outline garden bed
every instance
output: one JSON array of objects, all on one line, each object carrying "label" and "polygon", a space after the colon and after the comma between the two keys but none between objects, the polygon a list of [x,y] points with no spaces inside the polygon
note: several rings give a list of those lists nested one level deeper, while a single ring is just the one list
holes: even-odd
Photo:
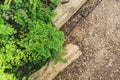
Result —
[{"label": "garden bed", "polygon": [[[63,57],[68,60],[68,63],[61,63],[61,62],[57,64],[56,63],[55,65],[53,60],[45,65],[45,66],[35,73],[30,76],[30,78],[41,80],[50,80],[54,78],[58,73],[66,67],[73,61],[76,59],[82,54],[78,47],[76,45],[70,44],[68,46],[69,41],[70,42],[67,38],[76,25],[78,21],[81,21],[79,20],[85,17],[94,9],[95,5],[92,5],[88,7],[84,7],[87,3],[79,10],[78,10],[82,5],[83,4],[87,1],[85,0],[70,0],[70,3],[63,4],[58,6],[55,11],[58,11],[58,16],[56,16],[53,20],[54,25],[59,29],[62,25],[64,25],[60,30],[64,31],[66,38],[66,43],[65,43],[67,46],[67,51],[68,51],[66,55],[64,56]],[[95,2],[96,5],[99,4],[100,1],[99,0]],[[57,70],[56,70],[57,68],[55,67],[60,66],[62,66]],[[32,66],[35,68],[35,65]],[[70,57],[73,56],[75,57]],[[92,10],[91,8],[92,6]],[[38,66],[37,68],[39,68]],[[78,2],[80,3],[77,3]],[[60,11],[62,12],[59,12]],[[72,16],[73,15],[75,16]]]},{"label": "garden bed", "polygon": [[[76,59],[82,54],[78,47],[72,44],[66,44],[67,46],[67,53],[64,57],[63,55],[64,59],[67,59],[68,62],[66,63],[62,63],[60,62],[56,64],[54,62],[56,61],[54,60],[51,61],[41,68],[41,69],[30,76],[29,79],[38,80],[51,80],[61,71],[65,68],[72,62]],[[58,6],[55,10],[58,14],[53,20],[54,25],[58,28],[58,29],[62,27],[62,25],[64,25],[67,21],[68,20],[74,15],[77,11],[86,1],[87,0],[79,0],[81,1],[77,0],[73,1],[74,0],[70,0],[70,2],[65,4],[64,5],[60,4]]]},{"label": "garden bed", "polygon": [[[48,4],[47,6],[42,4],[41,1],[36,0],[36,1],[31,0],[27,2],[23,0],[22,1],[18,1],[14,0],[12,1],[10,0],[0,1],[0,28],[1,46],[0,44],[1,49],[0,56],[1,60],[0,65],[1,66],[0,71],[3,74],[0,74],[0,77],[5,80],[12,80],[23,79],[27,79],[29,75],[42,66],[47,62],[53,57],[57,57],[57,53],[61,54],[59,55],[58,59],[61,59],[61,55],[63,47],[64,37],[63,33],[57,30],[52,24],[52,17],[56,14],[51,10],[54,9],[57,3],[57,1],[54,1]],[[70,1],[70,4],[65,6],[64,4],[64,7],[62,6],[64,13],[60,14],[61,15],[57,18],[56,19],[54,23],[54,25],[58,24],[60,24],[58,27],[62,26],[81,6],[81,5],[86,2],[84,0],[78,1],[81,2],[77,4],[77,2],[78,0],[74,1]],[[80,51],[78,49],[79,48],[74,45],[70,45],[67,47],[71,49],[69,50],[68,48],[68,54],[63,58],[68,59],[68,63],[64,64],[63,63],[64,67],[59,70],[61,70],[64,68],[74,60],[80,55]],[[66,20],[58,20],[62,17],[63,19],[65,16]],[[73,53],[77,54],[73,56],[76,56],[74,57],[69,57],[73,55]],[[72,7],[73,12],[69,12],[71,9]],[[69,7],[65,8],[63,8],[67,6]],[[71,54],[71,50],[73,48],[72,52]],[[59,21],[62,21],[62,23],[60,22]],[[56,76],[52,77],[53,78]],[[45,8],[46,6],[46,10]],[[74,50],[75,48],[75,52]],[[70,54],[69,52],[70,50]]]},{"label": "garden bed", "polygon": [[[104,80],[106,79],[115,80],[119,80],[120,78],[119,74],[120,72],[119,65],[120,67],[120,57],[119,59],[120,53],[120,48],[119,42],[120,38],[119,34],[120,30],[119,24],[120,20],[119,12],[120,8],[119,1],[108,0],[104,0],[96,9],[95,7],[103,0],[88,0],[88,2],[82,6],[82,8],[76,12],[76,14],[69,19],[64,26],[59,29],[65,32],[66,40],[65,44],[67,44],[72,43],[78,46],[80,50],[82,55],[76,60],[61,72],[53,79],[53,76],[45,74],[41,74],[38,72],[52,73],[51,70],[55,70],[55,74],[57,74],[56,66],[59,66],[59,64],[63,65],[64,64],[58,63],[58,65],[52,64],[52,69],[50,70],[51,65],[49,64],[47,65],[50,65],[46,67],[37,72],[35,76],[33,74],[32,77],[37,79],[40,80],[48,80],[46,79],[52,80],[50,79],[57,80],[82,80],[80,79],[87,80],[91,79],[96,80],[100,80],[100,79]],[[42,75],[43,75],[41,78],[39,77]],[[88,14],[92,12],[92,14]],[[70,50],[71,48],[67,49]],[[62,70],[61,68],[60,72]],[[59,67],[58,70],[60,69]],[[45,71],[40,71],[43,70]],[[94,12],[93,10],[94,8]]]}]

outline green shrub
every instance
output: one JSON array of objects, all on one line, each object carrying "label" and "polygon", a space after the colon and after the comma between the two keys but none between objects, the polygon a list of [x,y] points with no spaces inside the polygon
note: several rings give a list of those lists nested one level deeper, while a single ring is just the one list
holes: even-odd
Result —
[{"label": "green shrub", "polygon": [[[63,44],[64,40],[64,36],[63,32],[59,31],[53,26],[52,21],[53,16],[54,18],[55,13],[51,10],[50,5],[48,8],[44,8],[43,3],[39,0],[5,0],[4,3],[5,4],[0,4],[0,78],[3,80],[26,80],[29,75],[33,72],[38,69],[58,53],[60,54],[60,52],[62,49]],[[52,6],[56,6],[55,2],[51,2]]]}]

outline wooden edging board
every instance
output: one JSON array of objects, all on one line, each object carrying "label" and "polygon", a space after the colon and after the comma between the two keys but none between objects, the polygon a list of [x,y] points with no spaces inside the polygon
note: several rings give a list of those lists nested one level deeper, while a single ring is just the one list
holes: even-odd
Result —
[{"label": "wooden edging board", "polygon": [[60,26],[63,26],[71,17],[72,16],[78,11],[78,9],[88,0],[71,0],[67,3],[63,4],[60,3],[56,9],[54,11],[58,14],[54,17],[53,22],[53,23],[58,29],[62,27]]},{"label": "wooden edging board", "polygon": [[67,53],[64,57],[63,55],[63,59],[66,59],[68,61],[66,63],[62,62],[57,62],[59,63],[55,64],[55,60],[53,60],[48,63],[39,70],[30,76],[28,80],[50,80],[54,79],[57,74],[65,68],[74,60],[75,60],[82,54],[78,47],[78,46],[72,44],[68,44],[67,46],[66,44]]}]

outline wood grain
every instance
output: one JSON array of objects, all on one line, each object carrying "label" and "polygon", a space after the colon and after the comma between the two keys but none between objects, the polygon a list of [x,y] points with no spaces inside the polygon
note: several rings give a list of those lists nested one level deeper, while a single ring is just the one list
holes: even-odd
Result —
[{"label": "wood grain", "polygon": [[56,7],[55,12],[58,14],[54,17],[53,22],[53,23],[58,29],[62,27],[61,26],[65,24],[70,18],[70,17],[74,15],[78,10],[87,0],[70,0],[69,3],[63,4],[59,4],[57,8]]}]

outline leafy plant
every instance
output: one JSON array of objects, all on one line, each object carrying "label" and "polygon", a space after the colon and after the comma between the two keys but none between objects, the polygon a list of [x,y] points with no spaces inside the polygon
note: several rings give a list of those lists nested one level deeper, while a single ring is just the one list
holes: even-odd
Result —
[{"label": "leafy plant", "polygon": [[[4,80],[26,80],[29,75],[33,72],[38,69],[48,61],[52,58],[56,56],[58,53],[58,55],[62,54],[60,52],[62,49],[63,48],[64,36],[63,32],[59,31],[53,26],[52,21],[53,16],[54,18],[55,13],[51,10],[50,6],[47,8],[44,7],[42,2],[39,0],[28,0],[30,1],[24,0],[5,0],[4,3],[5,4],[0,4],[0,78]],[[54,1],[50,4],[52,4],[52,6],[56,6],[56,2],[55,4]]]}]

